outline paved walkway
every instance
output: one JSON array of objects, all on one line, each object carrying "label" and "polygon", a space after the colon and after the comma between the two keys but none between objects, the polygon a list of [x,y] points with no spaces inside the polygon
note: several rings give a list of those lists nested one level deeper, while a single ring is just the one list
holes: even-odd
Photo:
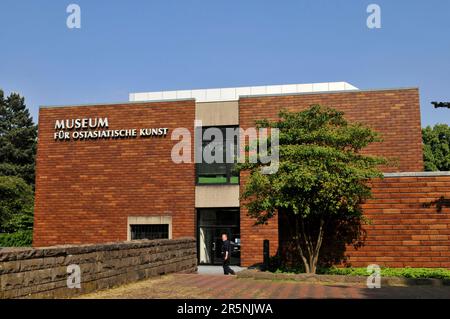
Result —
[{"label": "paved walkway", "polygon": [[285,282],[245,279],[239,279],[234,276],[191,274],[174,274],[135,283],[82,296],[82,298],[124,298],[137,299],[160,298],[188,299],[207,298],[227,299],[280,298],[292,299],[311,298],[441,298],[450,299],[450,286],[439,287],[425,286],[403,287],[383,287],[379,289],[370,289],[360,286],[305,284],[294,282]]},{"label": "paved walkway", "polygon": [[[215,266],[203,265],[199,265],[198,268],[198,274],[213,275],[223,275],[223,267],[221,266]],[[246,269],[246,268],[241,267],[237,266],[231,266],[231,267],[236,273]]]}]

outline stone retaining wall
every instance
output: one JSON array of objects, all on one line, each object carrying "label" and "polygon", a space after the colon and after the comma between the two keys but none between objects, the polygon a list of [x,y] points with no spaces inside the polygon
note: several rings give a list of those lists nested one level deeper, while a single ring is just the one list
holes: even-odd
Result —
[{"label": "stone retaining wall", "polygon": [[[64,298],[111,287],[159,275],[178,272],[195,272],[197,267],[196,244],[194,239],[184,238],[175,240],[147,240],[101,244],[69,246],[59,246],[35,249],[31,248],[19,249],[15,248],[0,249],[0,298]],[[81,279],[80,288],[68,288],[68,265],[78,265],[81,272]]]}]

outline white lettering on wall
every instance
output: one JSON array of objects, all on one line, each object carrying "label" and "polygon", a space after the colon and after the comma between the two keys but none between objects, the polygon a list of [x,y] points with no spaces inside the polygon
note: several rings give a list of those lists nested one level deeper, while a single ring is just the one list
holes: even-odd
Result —
[{"label": "white lettering on wall", "polygon": [[100,139],[112,139],[135,138],[140,137],[144,138],[159,137],[165,137],[168,135],[169,129],[160,127],[154,128],[144,128],[138,129],[134,128],[128,129],[109,129],[109,120],[106,118],[81,118],[56,120],[54,128],[55,129],[54,136],[55,141],[81,140]]}]

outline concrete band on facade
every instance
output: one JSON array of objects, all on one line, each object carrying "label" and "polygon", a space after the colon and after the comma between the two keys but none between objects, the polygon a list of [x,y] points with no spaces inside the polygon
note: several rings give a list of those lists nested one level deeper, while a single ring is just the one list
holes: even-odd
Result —
[{"label": "concrete band on facade", "polygon": [[[364,205],[364,211],[374,222],[367,229],[367,245],[355,251],[349,246],[347,262],[357,265],[374,262],[384,265],[437,266],[450,267],[450,214],[448,206],[431,204],[449,196],[450,176],[445,173],[437,175],[423,172],[423,162],[419,94],[417,88],[362,91],[351,86],[327,85],[330,90],[302,92],[294,91],[294,87],[266,88],[263,93],[241,90],[216,91],[206,92],[201,100],[191,92],[178,93],[132,94],[130,103],[41,108],[39,116],[39,137],[37,157],[34,246],[98,243],[131,240],[132,227],[163,224],[167,226],[162,232],[169,238],[196,237],[199,261],[203,263],[214,263],[219,260],[214,258],[217,233],[224,228],[217,224],[208,224],[212,215],[218,220],[228,214],[238,217],[229,228],[240,242],[240,256],[236,261],[245,267],[262,262],[263,240],[268,238],[272,255],[282,248],[279,227],[284,227],[277,217],[264,226],[255,226],[239,197],[247,176],[241,173],[239,185],[197,185],[195,163],[175,164],[171,157],[172,148],[179,141],[170,139],[174,128],[185,128],[194,133],[194,120],[201,120],[204,126],[238,126],[245,129],[255,126],[255,121],[262,119],[276,120],[280,110],[301,111],[316,103],[343,111],[348,121],[358,121],[371,127],[382,135],[383,141],[369,146],[364,152],[392,159],[392,164],[382,168],[386,179],[373,182],[374,198]],[[55,121],[73,118],[108,118],[110,129],[155,128],[161,127],[168,128],[167,136],[150,138],[106,139],[75,141],[54,139]]]}]

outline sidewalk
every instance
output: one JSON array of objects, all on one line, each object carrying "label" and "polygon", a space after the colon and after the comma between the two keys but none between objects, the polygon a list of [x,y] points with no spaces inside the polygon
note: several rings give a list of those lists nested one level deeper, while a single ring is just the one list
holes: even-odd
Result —
[{"label": "sidewalk", "polygon": [[[198,268],[198,274],[205,275],[224,275],[222,266],[213,266],[199,265]],[[247,269],[247,268],[236,266],[229,266],[237,273],[243,270]]]},{"label": "sidewalk", "polygon": [[82,296],[79,298],[104,298],[147,299],[151,298],[190,299],[204,298],[223,299],[250,299],[257,298],[292,299],[325,298],[390,299],[394,298],[425,299],[431,298],[450,299],[450,286],[443,286],[439,287],[429,286],[399,287],[383,287],[379,289],[370,289],[360,285],[334,285],[306,284],[295,282],[243,279],[239,279],[234,276],[222,276],[207,274],[175,274],[147,280],[108,290]]}]

